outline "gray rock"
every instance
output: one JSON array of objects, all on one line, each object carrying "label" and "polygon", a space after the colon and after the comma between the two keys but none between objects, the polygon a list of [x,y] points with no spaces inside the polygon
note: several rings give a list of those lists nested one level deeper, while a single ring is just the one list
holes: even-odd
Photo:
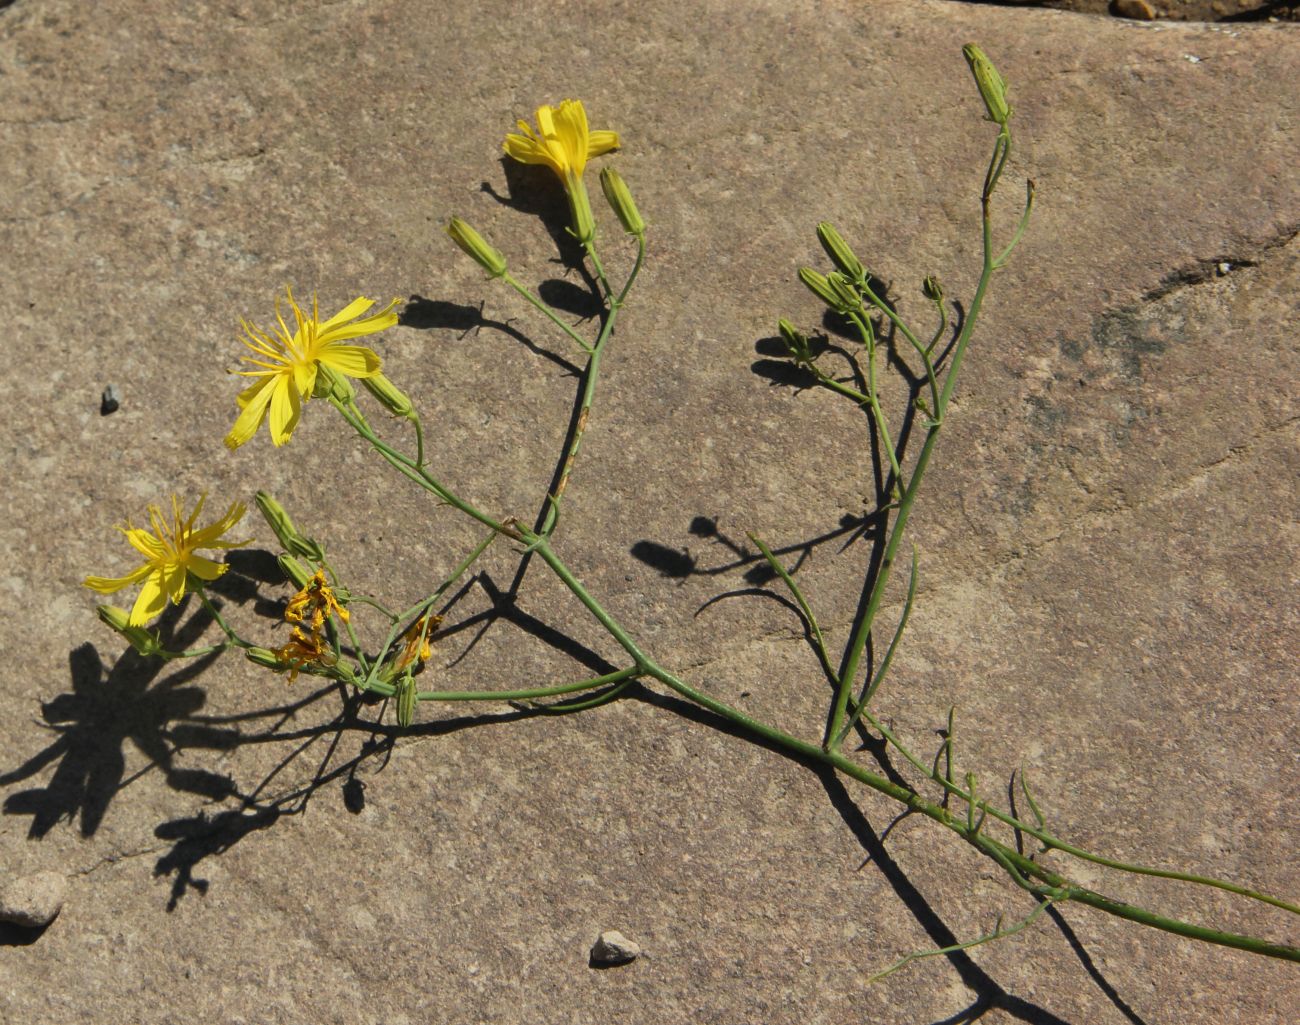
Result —
[{"label": "gray rock", "polygon": [[59,914],[66,897],[66,880],[62,874],[51,871],[42,871],[31,875],[11,880],[0,891],[0,920],[28,928],[38,928],[46,926]]},{"label": "gray rock", "polygon": [[609,930],[601,933],[591,951],[591,959],[595,964],[614,965],[628,963],[639,957],[642,952],[640,945],[626,937],[618,930]]}]

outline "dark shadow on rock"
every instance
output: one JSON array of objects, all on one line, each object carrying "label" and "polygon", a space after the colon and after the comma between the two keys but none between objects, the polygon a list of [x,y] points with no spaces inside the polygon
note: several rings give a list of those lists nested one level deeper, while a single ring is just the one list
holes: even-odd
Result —
[{"label": "dark shadow on rock", "polygon": [[554,363],[571,375],[578,376],[581,372],[580,368],[565,356],[540,345],[510,322],[493,320],[483,315],[482,307],[429,299],[413,293],[399,315],[399,323],[422,330],[446,329],[459,331],[464,335],[484,329],[498,331],[523,345],[532,352]]},{"label": "dark shadow on rock", "polygon": [[[925,931],[936,948],[945,948],[961,942],[892,857],[861,810],[852,799],[838,774],[828,767],[815,764],[812,769],[818,776],[833,806],[849,827],[870,861],[881,873],[907,909]],[[970,957],[968,952],[959,950],[945,955],[963,983],[978,995],[972,1004],[957,1014],[933,1024],[952,1025],[976,1021],[990,1010],[997,1009],[1015,1019],[1034,1025],[1070,1025],[1067,1021],[1036,1004],[1008,992]]]},{"label": "dark shadow on rock", "polygon": [[[171,731],[201,710],[207,698],[201,688],[188,685],[211,664],[216,654],[175,665],[138,655],[128,648],[111,668],[106,668],[96,648],[87,642],[69,654],[71,689],[42,704],[42,720],[54,736],[45,748],[14,769],[0,775],[0,787],[26,780],[53,764],[54,772],[46,786],[12,793],[3,801],[4,814],[31,816],[28,837],[43,838],[58,822],[78,820],[83,837],[96,832],[111,800],[137,777],[155,768],[166,774],[171,785],[209,795],[228,789],[228,781],[213,774],[179,770],[175,763],[176,746]],[[169,646],[185,647],[203,633],[212,618],[201,608],[179,629],[172,632],[186,605],[168,607],[158,625]],[[127,779],[124,749],[128,741],[151,761],[147,768]],[[231,731],[214,730],[197,737],[205,746],[225,748],[235,743]]]},{"label": "dark shadow on rock", "polygon": [[0,922],[0,948],[29,946],[37,942],[53,923],[33,928],[20,926],[5,922]]}]

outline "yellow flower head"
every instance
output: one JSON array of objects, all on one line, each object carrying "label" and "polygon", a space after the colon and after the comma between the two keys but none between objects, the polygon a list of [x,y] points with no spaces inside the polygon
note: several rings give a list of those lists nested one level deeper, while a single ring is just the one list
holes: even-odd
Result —
[{"label": "yellow flower head", "polygon": [[196,530],[194,526],[206,499],[203,495],[188,518],[183,517],[178,497],[171,496],[172,517],[169,523],[157,505],[148,506],[148,514],[152,531],[127,525],[119,527],[129,542],[147,560],[142,566],[122,578],[86,577],[84,585],[101,593],[110,594],[136,583],[144,583],[129,616],[129,626],[142,626],[162,611],[168,598],[178,604],[186,591],[187,574],[191,574],[203,581],[213,581],[227,570],[225,565],[195,554],[197,548],[226,549],[246,545],[249,541],[236,542],[220,540],[245,514],[245,505],[235,502],[219,521]]},{"label": "yellow flower head", "polygon": [[309,317],[296,303],[288,287],[285,292],[297,326],[291,334],[281,313],[278,298],[276,304],[277,329],[272,336],[241,320],[246,336],[244,343],[254,354],[242,359],[258,369],[237,371],[257,380],[237,396],[241,412],[224,443],[233,450],[249,440],[269,413],[269,427],[273,443],[277,446],[287,443],[301,415],[302,404],[312,395],[320,365],[354,378],[367,378],[380,373],[381,358],[368,347],[344,344],[347,340],[376,333],[397,324],[397,315],[391,311],[400,300],[395,299],[382,312],[359,319],[374,304],[374,300],[359,297],[330,319],[321,322],[314,296]]},{"label": "yellow flower head", "polygon": [[325,621],[331,614],[335,614],[345,623],[349,621],[349,612],[340,605],[334,592],[327,582],[323,571],[318,570],[313,577],[288,603],[285,613],[285,621],[302,624],[310,611],[310,627],[313,635],[319,635]]},{"label": "yellow flower head", "polygon": [[557,174],[567,193],[574,221],[574,233],[580,241],[589,242],[594,233],[594,222],[582,176],[588,159],[616,149],[620,143],[616,132],[605,130],[589,131],[586,113],[580,100],[563,100],[558,107],[543,104],[536,112],[537,127],[536,131],[524,121],[517,122],[521,134],[509,133],[504,140],[504,149],[508,156],[523,163],[548,166]]},{"label": "yellow flower head", "polygon": [[522,134],[507,134],[504,144],[505,152],[514,159],[526,164],[543,164],[551,167],[567,187],[570,179],[581,177],[588,159],[610,151],[620,146],[617,132],[603,130],[590,132],[583,103],[577,100],[564,100],[555,108],[544,104],[536,111],[537,131],[522,120],[517,123]]}]

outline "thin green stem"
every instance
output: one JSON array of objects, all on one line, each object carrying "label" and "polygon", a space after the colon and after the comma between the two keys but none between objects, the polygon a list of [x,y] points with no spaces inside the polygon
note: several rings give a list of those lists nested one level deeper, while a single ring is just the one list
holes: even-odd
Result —
[{"label": "thin green stem", "polygon": [[228,639],[228,643],[245,649],[253,647],[252,643],[244,640],[228,625],[217,607],[207,596],[205,589],[199,588],[195,592],[206,611],[211,615],[219,627],[226,635]]},{"label": "thin green stem", "polygon": [[907,597],[894,634],[879,667],[870,681],[866,683],[848,720],[835,737],[835,743],[838,747],[852,730],[868,706],[875,693],[887,674],[906,627],[914,602],[917,583],[917,553],[914,545]]},{"label": "thin green stem", "polygon": [[1051,899],[1045,899],[1039,903],[1031,913],[1023,919],[1010,926],[1003,928],[999,919],[993,931],[975,939],[955,944],[942,948],[912,953],[906,956],[887,969],[872,975],[865,981],[869,985],[886,977],[918,960],[951,954],[959,951],[972,949],[977,946],[1016,934],[1028,927],[1040,917],[1044,911],[1054,903]]},{"label": "thin green stem", "polygon": [[590,354],[591,346],[547,304],[539,298],[507,272],[502,275],[502,280],[530,303],[559,328],[586,353]]},{"label": "thin green stem", "polygon": [[607,294],[608,312],[597,340],[589,350],[589,359],[584,375],[583,388],[578,414],[564,454],[560,474],[554,492],[549,495],[548,507],[541,523],[539,533],[544,537],[552,536],[559,523],[559,504],[572,474],[585,432],[588,428],[598,382],[601,358],[608,342],[612,336],[619,312],[641,268],[645,253],[644,237],[638,237],[638,254],[633,267],[618,297],[614,298],[592,244],[587,243],[587,251],[597,269]]},{"label": "thin green stem", "polygon": [[642,672],[637,666],[631,666],[608,674],[564,685],[506,691],[419,691],[416,695],[417,700],[446,702],[469,701],[520,701],[552,697],[594,689],[631,680]]},{"label": "thin green stem", "polygon": [[822,632],[808,602],[790,573],[757,535],[751,532],[747,536],[757,546],[772,569],[788,587],[795,599],[806,621],[815,641],[815,648],[824,669],[831,681],[837,684],[838,678],[831,663]]}]

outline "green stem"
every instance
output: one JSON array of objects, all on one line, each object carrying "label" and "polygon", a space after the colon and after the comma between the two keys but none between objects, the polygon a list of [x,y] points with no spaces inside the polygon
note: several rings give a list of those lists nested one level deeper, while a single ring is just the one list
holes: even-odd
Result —
[{"label": "green stem", "polygon": [[597,340],[589,350],[590,356],[584,375],[583,389],[578,415],[564,454],[560,475],[554,491],[549,497],[548,506],[539,532],[544,538],[553,535],[559,521],[559,503],[568,484],[589,422],[599,376],[600,361],[606,346],[613,333],[618,314],[641,268],[645,254],[645,242],[643,237],[638,237],[638,252],[635,263],[617,298],[613,296],[595,251],[594,245],[587,243],[586,249],[595,266],[606,291],[609,310]]},{"label": "green stem", "polygon": [[591,346],[549,306],[507,272],[502,275],[502,280],[524,298],[559,328],[586,353],[590,354]]}]

